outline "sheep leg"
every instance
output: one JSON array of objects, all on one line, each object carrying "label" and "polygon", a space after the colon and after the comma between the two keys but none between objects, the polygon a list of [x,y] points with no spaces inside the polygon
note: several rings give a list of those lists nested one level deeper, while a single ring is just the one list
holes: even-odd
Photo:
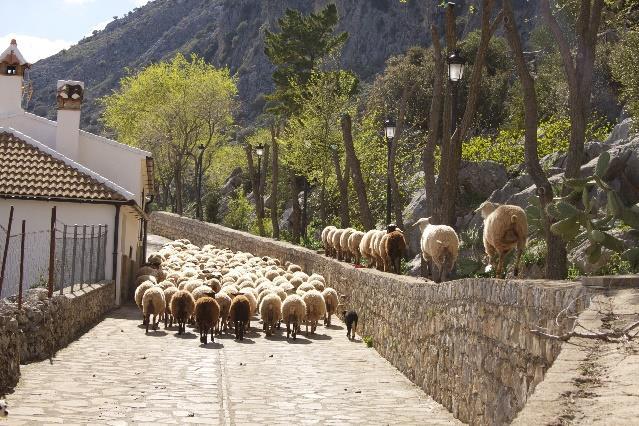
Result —
[{"label": "sheep leg", "polygon": [[290,333],[290,324],[288,321],[286,324],[287,335],[287,339],[289,339]]},{"label": "sheep leg", "polygon": [[497,278],[501,278],[502,277],[502,273],[504,256],[501,252],[499,255],[499,256],[497,268],[496,272],[496,276]]},{"label": "sheep leg", "polygon": [[355,335],[357,327],[357,321],[354,321],[352,331],[352,337],[353,341],[355,339]]},{"label": "sheep leg", "polygon": [[211,333],[211,342],[214,343],[214,332],[215,330],[213,326],[210,331]]},{"label": "sheep leg", "polygon": [[145,322],[146,329],[145,333],[148,333],[149,327],[149,319],[150,315],[146,315],[144,319],[144,324]]},{"label": "sheep leg", "polygon": [[517,277],[519,277],[520,267],[521,255],[522,257],[523,250],[522,248],[518,248],[517,251],[517,256],[514,271],[514,275]]}]

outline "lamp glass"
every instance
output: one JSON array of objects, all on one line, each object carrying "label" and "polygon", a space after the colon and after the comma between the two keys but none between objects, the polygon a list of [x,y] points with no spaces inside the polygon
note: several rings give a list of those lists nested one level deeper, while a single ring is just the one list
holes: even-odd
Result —
[{"label": "lamp glass", "polygon": [[449,79],[454,82],[460,81],[463,78],[464,66],[462,63],[449,63]]},{"label": "lamp glass", "polygon": [[264,151],[263,147],[262,146],[258,146],[256,149],[256,154],[261,157],[263,155]]},{"label": "lamp glass", "polygon": [[395,129],[396,131],[395,125],[391,124],[387,124],[385,127],[385,133],[387,138],[391,139],[395,137]]}]

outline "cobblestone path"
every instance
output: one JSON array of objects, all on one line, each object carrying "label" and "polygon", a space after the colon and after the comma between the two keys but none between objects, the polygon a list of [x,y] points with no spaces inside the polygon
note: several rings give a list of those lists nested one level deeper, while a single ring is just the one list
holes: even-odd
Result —
[{"label": "cobblestone path", "polygon": [[331,328],[318,327],[319,333],[309,339],[298,336],[297,342],[288,342],[280,333],[270,338],[265,337],[257,320],[252,321],[252,329],[243,343],[235,342],[232,336],[225,335],[203,348],[193,330],[184,337],[178,337],[174,329],[164,330],[163,326],[156,332],[145,335],[138,310],[132,305],[117,310],[79,339],[58,353],[51,363],[47,361],[22,366],[22,377],[13,394],[7,396],[11,415],[4,423],[10,425],[62,423],[67,424],[276,424],[456,424],[451,414],[425,394],[358,338],[356,342],[348,342],[343,324],[336,320]]}]

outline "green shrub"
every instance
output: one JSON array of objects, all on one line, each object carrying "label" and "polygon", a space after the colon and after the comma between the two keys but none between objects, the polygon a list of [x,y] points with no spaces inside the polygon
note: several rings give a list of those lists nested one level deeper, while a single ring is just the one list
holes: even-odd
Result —
[{"label": "green shrub", "polygon": [[228,201],[228,211],[224,218],[223,223],[224,225],[233,229],[249,232],[255,221],[255,208],[248,200],[245,195],[244,191],[241,189],[235,192],[235,197]]},{"label": "green shrub", "polygon": [[365,345],[370,348],[373,347],[373,340],[372,336],[364,336],[362,339]]}]

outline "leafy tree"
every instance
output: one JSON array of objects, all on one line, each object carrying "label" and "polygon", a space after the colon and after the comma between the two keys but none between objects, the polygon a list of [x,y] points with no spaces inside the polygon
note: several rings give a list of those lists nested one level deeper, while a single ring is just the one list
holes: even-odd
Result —
[{"label": "leafy tree", "polygon": [[621,98],[626,104],[627,109],[637,122],[639,122],[639,30],[626,32],[623,37],[612,53],[611,62],[612,73],[614,77],[621,85]]},{"label": "leafy tree", "polygon": [[285,116],[289,116],[300,109],[299,99],[296,95],[293,84],[302,87],[309,81],[313,70],[317,69],[319,63],[329,55],[338,51],[344,43],[349,35],[345,32],[333,36],[334,29],[338,21],[338,13],[335,4],[329,4],[322,10],[305,16],[300,11],[287,9],[283,17],[278,20],[280,32],[265,31],[265,54],[276,67],[272,77],[276,87],[275,92],[268,97],[272,104],[272,109],[281,113]]},{"label": "leafy tree", "polygon": [[[196,171],[199,164],[198,146],[203,145],[205,149],[202,168],[205,172],[212,164],[214,148],[224,145],[226,129],[232,124],[237,92],[235,81],[230,76],[229,69],[217,69],[194,54],[188,59],[179,53],[172,60],[151,65],[137,73],[123,78],[120,83],[120,89],[101,100],[105,108],[104,121],[107,127],[115,131],[119,140],[127,144],[147,149],[153,153],[158,171],[158,179],[164,187],[162,192],[166,196],[174,189],[174,209],[179,215],[184,212],[184,188],[187,171],[191,165]],[[196,194],[198,217],[201,212],[201,198]]]}]

